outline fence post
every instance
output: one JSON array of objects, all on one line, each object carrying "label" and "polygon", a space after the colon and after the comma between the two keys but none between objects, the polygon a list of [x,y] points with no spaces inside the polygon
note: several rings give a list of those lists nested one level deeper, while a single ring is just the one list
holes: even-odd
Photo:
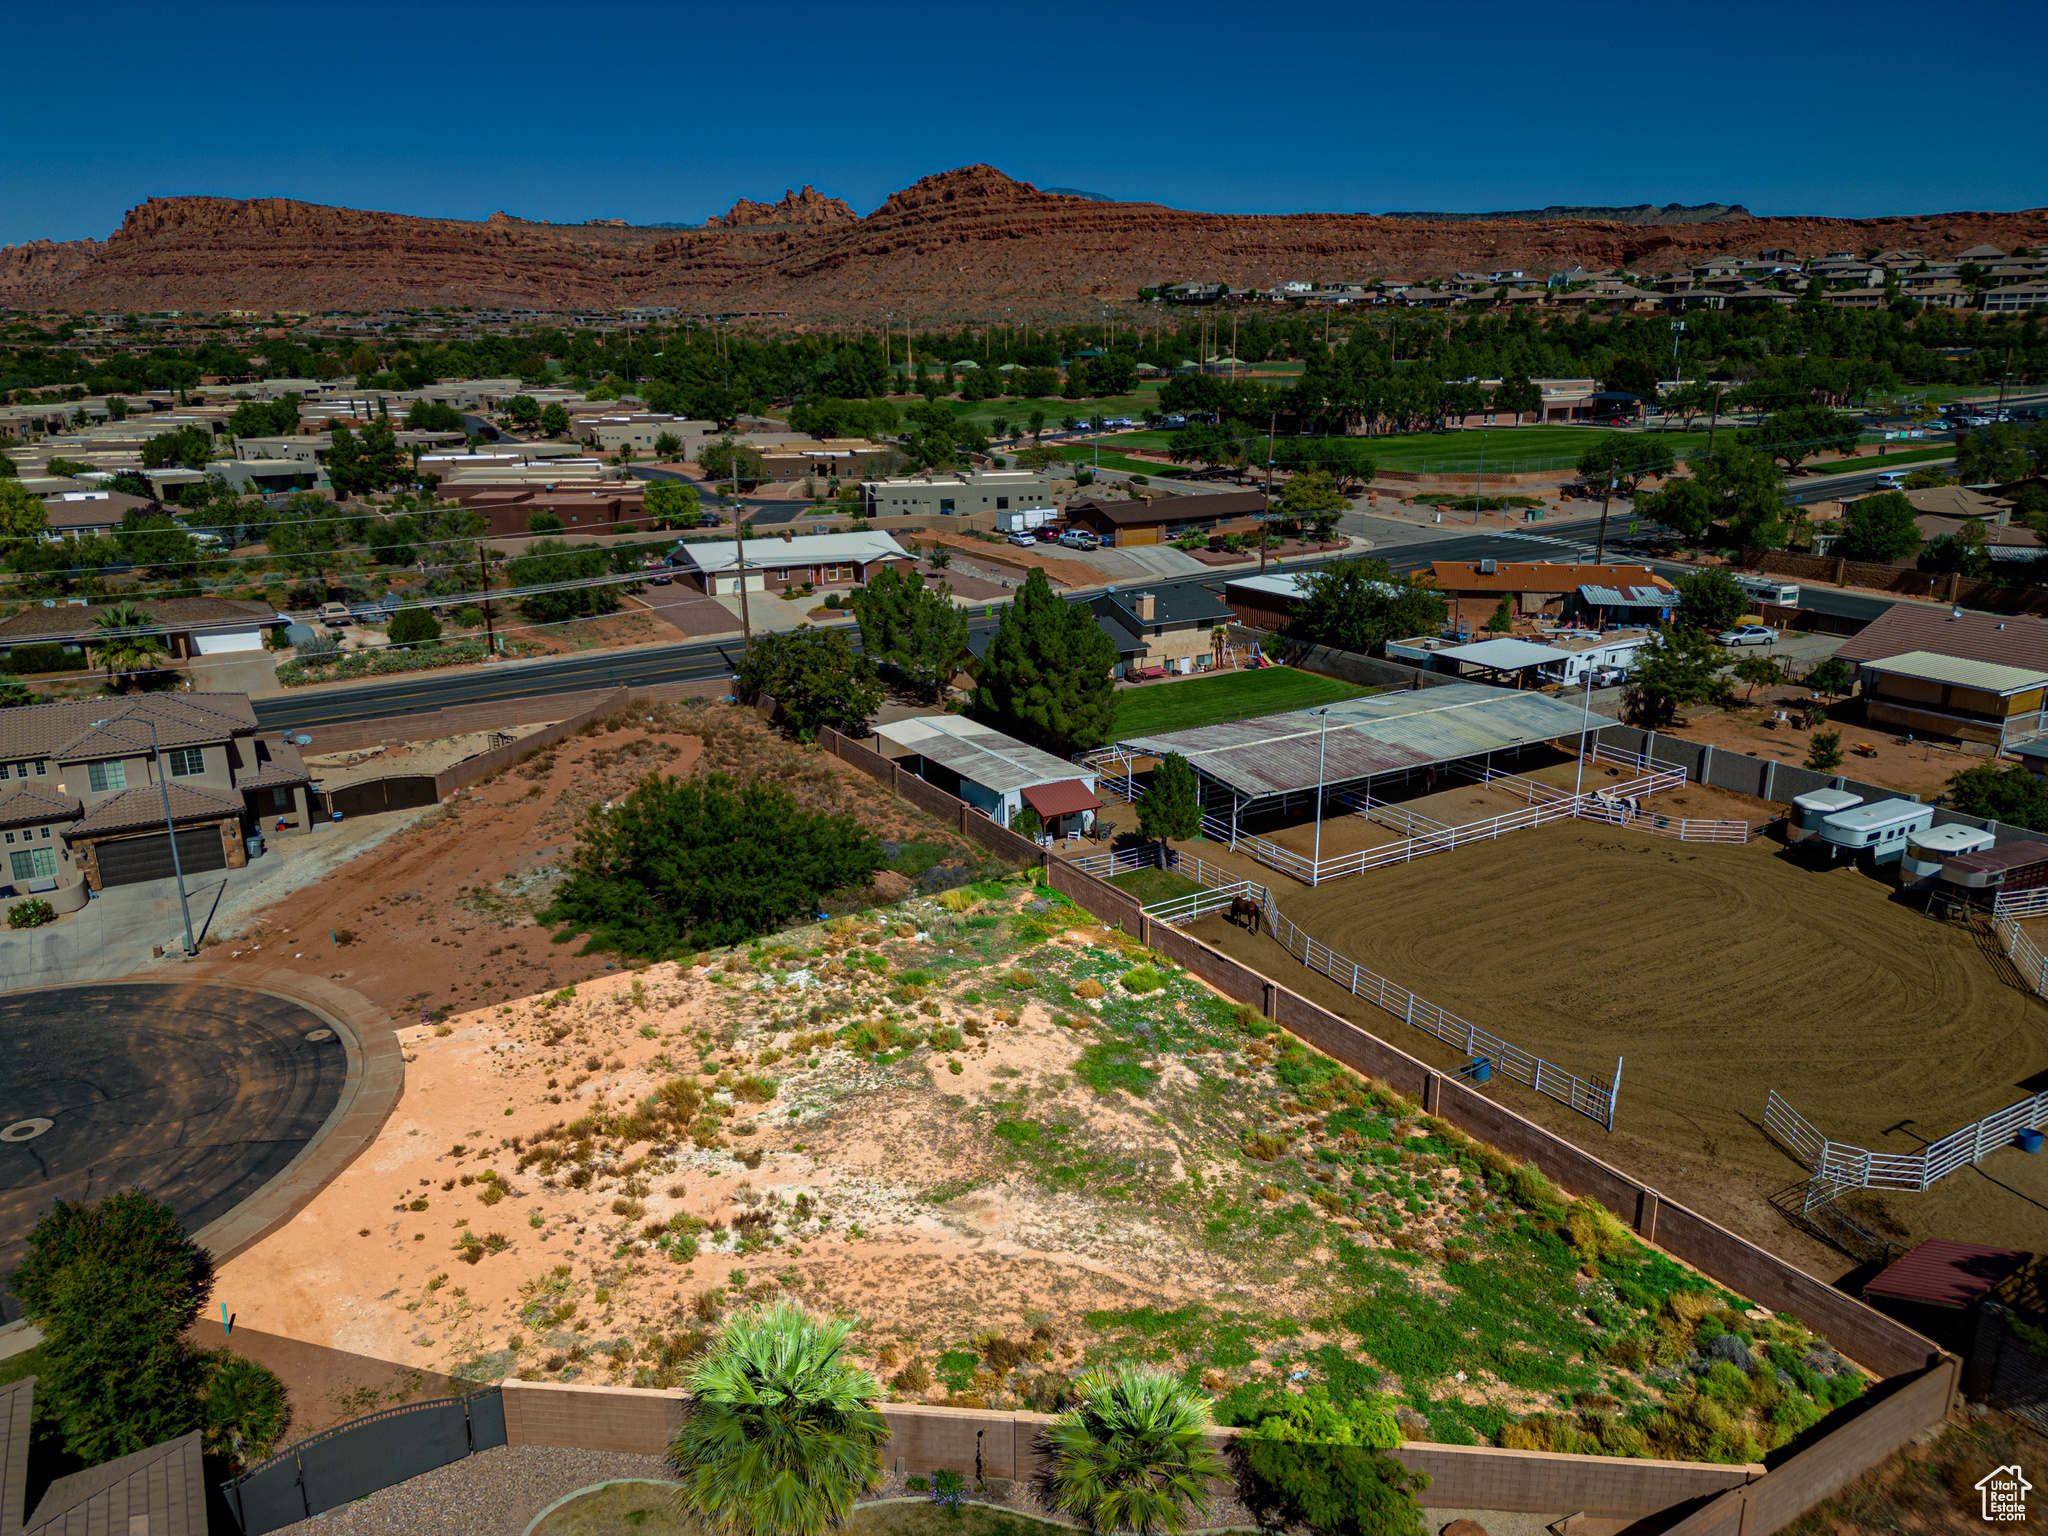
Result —
[{"label": "fence post", "polygon": [[1437,1112],[1440,1099],[1441,1074],[1431,1069],[1427,1074],[1424,1081],[1423,1105],[1425,1112],[1433,1114]]},{"label": "fence post", "polygon": [[1710,785],[1712,759],[1714,750],[1711,744],[1701,745],[1698,773],[1698,782],[1703,786]]},{"label": "fence post", "polygon": [[1151,942],[1150,930],[1151,926],[1151,920],[1141,909],[1138,919],[1138,928],[1137,939],[1141,946],[1149,947]]},{"label": "fence post", "polygon": [[1276,984],[1269,980],[1264,983],[1262,991],[1262,1012],[1265,1017],[1270,1018],[1274,1017],[1276,1009]]}]

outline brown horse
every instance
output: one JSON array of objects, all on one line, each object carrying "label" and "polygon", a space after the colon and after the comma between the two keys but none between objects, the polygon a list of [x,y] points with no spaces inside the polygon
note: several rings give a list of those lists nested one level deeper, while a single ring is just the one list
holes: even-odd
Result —
[{"label": "brown horse", "polygon": [[1228,913],[1228,921],[1244,928],[1255,936],[1258,932],[1263,909],[1258,902],[1246,895],[1241,894],[1234,897]]}]

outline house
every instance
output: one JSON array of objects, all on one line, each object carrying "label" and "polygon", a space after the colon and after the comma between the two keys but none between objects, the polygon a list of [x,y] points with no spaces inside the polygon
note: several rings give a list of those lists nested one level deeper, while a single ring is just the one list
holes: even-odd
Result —
[{"label": "house", "polygon": [[[1223,632],[1234,616],[1231,608],[1204,587],[1174,585],[1155,592],[1111,590],[1090,600],[1090,609],[1105,632],[1119,640],[1120,668],[1126,676],[1145,677],[1206,671],[1215,666]],[[1123,637],[1140,648],[1135,655],[1127,654]]]},{"label": "house", "polygon": [[[133,603],[162,631],[169,660],[262,650],[266,631],[280,622],[274,608],[259,602],[213,598],[143,598]],[[11,655],[13,647],[59,645],[68,653],[88,652],[105,633],[97,621],[109,611],[108,606],[72,603],[27,609],[0,622],[0,659]]]},{"label": "house", "polygon": [[2025,616],[2008,616],[1914,603],[1895,603],[1837,649],[1836,656],[1854,665],[1918,650],[2048,673],[2048,622]]},{"label": "house", "polygon": [[1307,584],[1301,573],[1280,573],[1235,578],[1225,583],[1223,600],[1236,622],[1250,628],[1276,632],[1287,631],[1307,594]]},{"label": "house", "polygon": [[1255,491],[1159,497],[1148,501],[1090,497],[1070,501],[1066,510],[1070,525],[1096,533],[1108,545],[1150,545],[1170,542],[1189,534],[1207,535],[1237,531],[1255,532],[1267,509],[1266,498]]},{"label": "house", "polygon": [[129,494],[104,490],[60,490],[43,498],[45,523],[42,540],[53,543],[66,539],[105,537],[132,511],[162,511],[161,504]]},{"label": "house", "polygon": [[1073,836],[1092,829],[1101,802],[1096,793],[1098,774],[960,715],[933,715],[878,725],[879,750],[937,787],[958,797],[1007,828],[1028,806],[1052,837]]},{"label": "house", "polygon": [[2021,312],[2048,306],[2048,283],[2030,282],[1992,288],[1984,292],[1980,308],[1986,312]]},{"label": "house", "polygon": [[877,569],[887,566],[907,575],[914,569],[915,559],[888,533],[873,531],[796,536],[785,528],[780,536],[743,540],[744,560],[731,539],[681,543],[672,559],[709,595],[739,595],[743,578],[746,591],[778,593],[801,588],[847,588],[864,584]]},{"label": "house", "polygon": [[1030,470],[975,470],[955,475],[927,475],[864,481],[862,485],[863,516],[871,518],[890,516],[954,516],[1053,507],[1050,477]]},{"label": "house", "polygon": [[1860,671],[1867,720],[1873,726],[1991,744],[2001,748],[2048,734],[2048,671],[1968,659],[1936,652],[1916,650],[1862,661]]},{"label": "house", "polygon": [[784,484],[809,478],[828,483],[861,481],[901,462],[902,454],[897,448],[860,439],[828,439],[816,443],[781,447],[762,453],[765,480]]},{"label": "house", "polygon": [[311,778],[295,746],[285,739],[261,738],[247,696],[221,693],[181,693],[53,702],[0,712],[0,850],[16,888],[45,879],[67,887],[81,880],[95,890],[172,874],[172,846],[164,828],[166,795],[177,834],[177,856],[186,874],[243,866],[246,840],[268,817],[295,818],[301,832],[311,829]]},{"label": "house", "polygon": [[21,1528],[22,1536],[202,1536],[207,1531],[206,1480],[201,1451],[202,1432],[196,1431],[51,1482]]},{"label": "house", "polygon": [[1677,602],[1675,588],[1646,566],[1555,562],[1511,562],[1483,560],[1475,562],[1434,561],[1428,579],[1444,594],[1452,627],[1467,631],[1493,617],[1504,597],[1509,600],[1511,613],[1531,619],[1540,615],[1563,618],[1569,609],[1575,612],[1627,606],[1633,619],[1642,617],[1640,610],[1652,605],[1647,598],[1626,603],[1586,601],[1581,588],[1599,588],[1618,593],[1651,588]]}]

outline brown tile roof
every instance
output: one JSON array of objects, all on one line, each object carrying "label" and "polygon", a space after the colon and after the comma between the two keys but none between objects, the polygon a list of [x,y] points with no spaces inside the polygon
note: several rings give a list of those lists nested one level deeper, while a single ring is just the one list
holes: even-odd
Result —
[{"label": "brown tile roof", "polygon": [[[98,805],[82,820],[65,830],[66,839],[104,835],[125,830],[163,825],[164,819],[164,795],[158,783],[125,791]],[[172,780],[168,786],[172,818],[175,823],[206,822],[244,814],[245,802],[237,795]]]},{"label": "brown tile roof", "polygon": [[[209,625],[230,625],[238,621],[274,619],[275,610],[262,602],[209,598],[144,599],[136,603],[158,626],[181,631]],[[82,636],[90,639],[96,632],[96,618],[109,609],[104,605],[68,605],[51,608],[33,607],[0,622],[0,644]]]},{"label": "brown tile roof", "polygon": [[148,749],[148,729],[138,724],[145,714],[156,717],[162,745],[197,745],[224,740],[256,729],[255,717],[246,695],[223,693],[148,694],[126,699],[82,699],[0,710],[0,759],[59,757],[69,745],[95,728],[96,723],[118,720],[137,721],[143,751]]},{"label": "brown tile roof", "polygon": [[240,747],[245,767],[236,774],[236,788],[243,790],[281,787],[311,783],[313,779],[296,745],[260,739],[244,742]]},{"label": "brown tile roof", "polygon": [[1433,561],[1431,567],[1432,580],[1439,589],[1448,592],[1508,593],[1526,591],[1570,592],[1584,584],[1611,587],[1644,586],[1670,590],[1672,585],[1643,564],[1609,565],[1555,562],[1497,562],[1493,574],[1481,573],[1479,562]]},{"label": "brown tile roof", "polygon": [[2005,616],[1968,611],[1955,615],[1950,608],[1915,603],[1897,602],[1839,648],[1836,654],[1847,662],[1860,663],[1917,650],[2039,671],[2048,671],[2048,622],[2024,616]]},{"label": "brown tile roof", "polygon": [[1960,486],[1938,486],[1904,491],[1903,494],[1919,513],[1953,517],[1991,518],[2010,511],[2013,503]]},{"label": "brown tile roof", "polygon": [[27,823],[51,822],[76,818],[82,808],[78,797],[58,793],[54,788],[46,789],[39,786],[20,786],[0,792],[0,825],[12,826]]},{"label": "brown tile roof", "polygon": [[146,1528],[154,1536],[201,1536],[208,1530],[200,1432],[195,1432],[51,1482],[23,1528],[23,1536],[104,1536]]},{"label": "brown tile roof", "polygon": [[1151,502],[1086,498],[1069,504],[1069,516],[1077,508],[1085,508],[1117,526],[1135,526],[1258,514],[1266,509],[1266,498],[1258,492],[1237,492],[1157,498]]},{"label": "brown tile roof", "polygon": [[36,1378],[31,1376],[0,1387],[0,1533],[11,1536],[19,1531],[26,1493],[33,1393]]}]

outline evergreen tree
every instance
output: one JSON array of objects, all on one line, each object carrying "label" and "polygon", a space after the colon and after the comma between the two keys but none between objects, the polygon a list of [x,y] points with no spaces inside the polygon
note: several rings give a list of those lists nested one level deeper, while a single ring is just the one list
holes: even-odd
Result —
[{"label": "evergreen tree", "polygon": [[1196,776],[1186,759],[1179,754],[1168,753],[1152,776],[1150,784],[1137,804],[1139,830],[1142,836],[1155,840],[1189,840],[1199,835],[1201,828],[1201,810]]},{"label": "evergreen tree", "polygon": [[967,650],[968,627],[965,614],[951,603],[948,587],[927,588],[917,575],[905,575],[885,565],[854,595],[852,604],[859,623],[863,653],[912,688],[931,698],[938,694]]},{"label": "evergreen tree", "polygon": [[442,632],[442,625],[424,607],[407,607],[394,614],[387,627],[387,636],[393,645],[408,645],[438,639]]},{"label": "evergreen tree", "polygon": [[759,637],[738,672],[740,694],[766,693],[783,707],[783,723],[807,740],[821,727],[858,728],[880,707],[882,696],[873,659],[855,648],[844,631],[807,628]]},{"label": "evergreen tree", "polygon": [[1088,605],[1069,602],[1053,593],[1042,570],[1033,568],[1013,603],[1005,610],[981,668],[973,705],[977,715],[997,728],[1063,757],[1108,741],[1116,718],[1111,673],[1118,657],[1115,645],[1096,623]]}]

